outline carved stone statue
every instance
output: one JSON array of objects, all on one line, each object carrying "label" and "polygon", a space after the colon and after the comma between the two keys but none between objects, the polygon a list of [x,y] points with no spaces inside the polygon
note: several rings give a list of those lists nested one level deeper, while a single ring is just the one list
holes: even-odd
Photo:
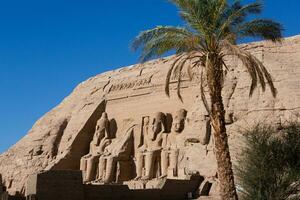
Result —
[{"label": "carved stone statue", "polygon": [[179,149],[180,147],[178,146],[179,142],[178,140],[180,135],[184,129],[185,125],[185,122],[187,111],[183,109],[180,109],[176,114],[176,115],[173,120],[171,132],[167,134],[164,134],[163,141],[163,148],[161,154],[161,169],[162,173],[161,178],[166,177],[168,174],[168,169],[171,169],[173,173],[173,176],[178,176],[178,161]]},{"label": "carved stone statue", "polygon": [[201,126],[202,124],[200,134],[201,134],[200,143],[203,145],[208,145],[210,143],[211,137],[211,124],[210,124],[211,122],[210,117],[207,115],[202,115],[200,121]]},{"label": "carved stone statue", "polygon": [[84,181],[86,182],[90,182],[96,179],[97,166],[99,158],[103,153],[105,148],[111,143],[112,137],[110,134],[109,129],[109,121],[107,115],[108,114],[104,112],[101,117],[98,121],[96,127],[95,133],[92,141],[90,144],[90,149],[89,154],[86,155],[81,158],[80,166],[80,170],[84,171],[83,172]]},{"label": "carved stone statue", "polygon": [[[133,153],[133,127],[131,127],[123,136],[119,138],[114,140],[110,145],[105,148],[103,155],[100,156],[99,161],[98,174],[98,178],[95,182],[111,183],[114,182],[117,177],[122,175],[122,173],[129,173],[127,172],[131,170],[128,166],[129,166],[130,166]],[[126,172],[122,172],[122,165],[127,167]],[[118,171],[117,167],[119,167]]]},{"label": "carved stone statue", "polygon": [[[143,132],[144,144],[138,149],[137,158],[137,176],[135,179],[137,180],[141,178],[144,180],[148,180],[153,178],[156,176],[156,172],[158,172],[160,168],[160,155],[162,147],[162,136],[165,131],[165,127],[166,127],[165,123],[166,119],[165,115],[161,112],[157,112],[152,120],[151,126],[146,120],[146,126],[144,126],[144,134]],[[141,173],[143,172],[143,163],[145,170],[145,174]]]},{"label": "carved stone statue", "polygon": [[[143,157],[144,156],[143,151],[145,151],[145,146],[138,146],[138,151],[136,155],[136,171],[137,175],[136,179],[140,179],[143,175],[144,160]],[[149,127],[150,120],[148,116],[147,117],[143,117],[142,123],[142,127],[141,132],[142,132],[141,136],[141,140],[139,141],[141,145],[144,145],[144,139],[145,135],[148,135]]]}]

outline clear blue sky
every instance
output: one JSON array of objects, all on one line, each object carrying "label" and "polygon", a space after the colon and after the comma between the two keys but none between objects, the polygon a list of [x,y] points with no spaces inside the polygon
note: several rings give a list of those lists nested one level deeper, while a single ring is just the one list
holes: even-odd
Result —
[{"label": "clear blue sky", "polygon": [[[181,23],[175,7],[164,0],[63,0],[0,0],[0,127],[0,152],[4,151],[24,136],[38,118],[54,107],[66,97],[78,83],[92,76],[108,70],[136,63],[138,55],[131,52],[129,48],[130,41],[142,30],[148,29],[158,25],[176,25]],[[285,36],[300,34],[300,0],[265,0],[265,17],[274,19],[284,24],[286,29]]]}]

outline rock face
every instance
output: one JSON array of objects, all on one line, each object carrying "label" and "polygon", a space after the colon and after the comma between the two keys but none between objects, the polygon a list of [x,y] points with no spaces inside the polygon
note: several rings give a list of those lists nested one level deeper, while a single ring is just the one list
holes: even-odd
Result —
[{"label": "rock face", "polygon": [[[153,187],[151,180],[159,178],[184,179],[188,176],[198,172],[205,180],[200,188],[200,193],[204,195],[217,194],[217,186],[214,181],[216,176],[216,166],[213,149],[213,139],[209,119],[200,97],[199,79],[196,72],[193,79],[189,80],[187,74],[183,76],[183,81],[181,87],[183,103],[176,96],[177,79],[176,74],[172,77],[171,94],[169,99],[164,93],[165,76],[174,58],[166,58],[123,68],[101,74],[82,83],[59,105],[40,119],[36,123],[26,136],[6,152],[0,156],[0,174],[2,174],[4,183],[10,193],[25,193],[25,185],[28,175],[45,170],[83,170],[87,182],[94,181],[102,183],[115,182],[125,183],[132,187],[145,187],[138,185],[139,181],[145,183],[147,187]],[[233,160],[237,158],[242,142],[241,131],[259,121],[280,123],[299,116],[300,106],[300,36],[288,38],[281,44],[275,44],[267,42],[252,43],[241,45],[244,49],[248,50],[263,62],[271,73],[279,94],[275,100],[268,89],[264,94],[259,88],[249,99],[250,79],[244,67],[236,60],[228,57],[228,66],[231,72],[226,75],[224,87],[224,101],[228,118],[228,129],[230,144]]]}]

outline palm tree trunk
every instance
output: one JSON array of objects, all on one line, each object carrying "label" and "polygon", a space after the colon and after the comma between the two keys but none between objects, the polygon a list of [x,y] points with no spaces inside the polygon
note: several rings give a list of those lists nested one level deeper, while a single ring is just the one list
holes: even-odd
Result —
[{"label": "palm tree trunk", "polygon": [[225,113],[221,91],[222,93],[223,78],[222,59],[217,54],[209,54],[207,57],[207,63],[206,67],[208,88],[211,99],[211,117],[212,125],[214,129],[215,147],[215,153],[217,162],[218,172],[218,177],[220,184],[220,193],[222,200],[238,200],[238,198],[235,186],[231,159],[228,142],[228,138],[226,133],[225,120]]}]

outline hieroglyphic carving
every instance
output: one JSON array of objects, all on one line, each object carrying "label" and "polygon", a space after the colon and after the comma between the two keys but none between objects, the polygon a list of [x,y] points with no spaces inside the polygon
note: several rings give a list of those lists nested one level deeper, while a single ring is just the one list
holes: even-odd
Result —
[{"label": "hieroglyphic carving", "polygon": [[[182,73],[181,71],[180,77],[181,75],[181,80],[187,80],[191,81],[195,80],[197,74],[196,72],[192,72],[191,77],[190,76],[187,72],[183,71]],[[175,74],[174,72],[171,78],[172,81],[177,81],[179,77],[179,73],[177,71]]]},{"label": "hieroglyphic carving", "polygon": [[140,78],[139,77],[133,80],[125,80],[119,83],[112,84],[112,85],[109,90],[109,93],[128,89],[137,88],[150,85],[153,75],[148,75],[148,76]]}]

